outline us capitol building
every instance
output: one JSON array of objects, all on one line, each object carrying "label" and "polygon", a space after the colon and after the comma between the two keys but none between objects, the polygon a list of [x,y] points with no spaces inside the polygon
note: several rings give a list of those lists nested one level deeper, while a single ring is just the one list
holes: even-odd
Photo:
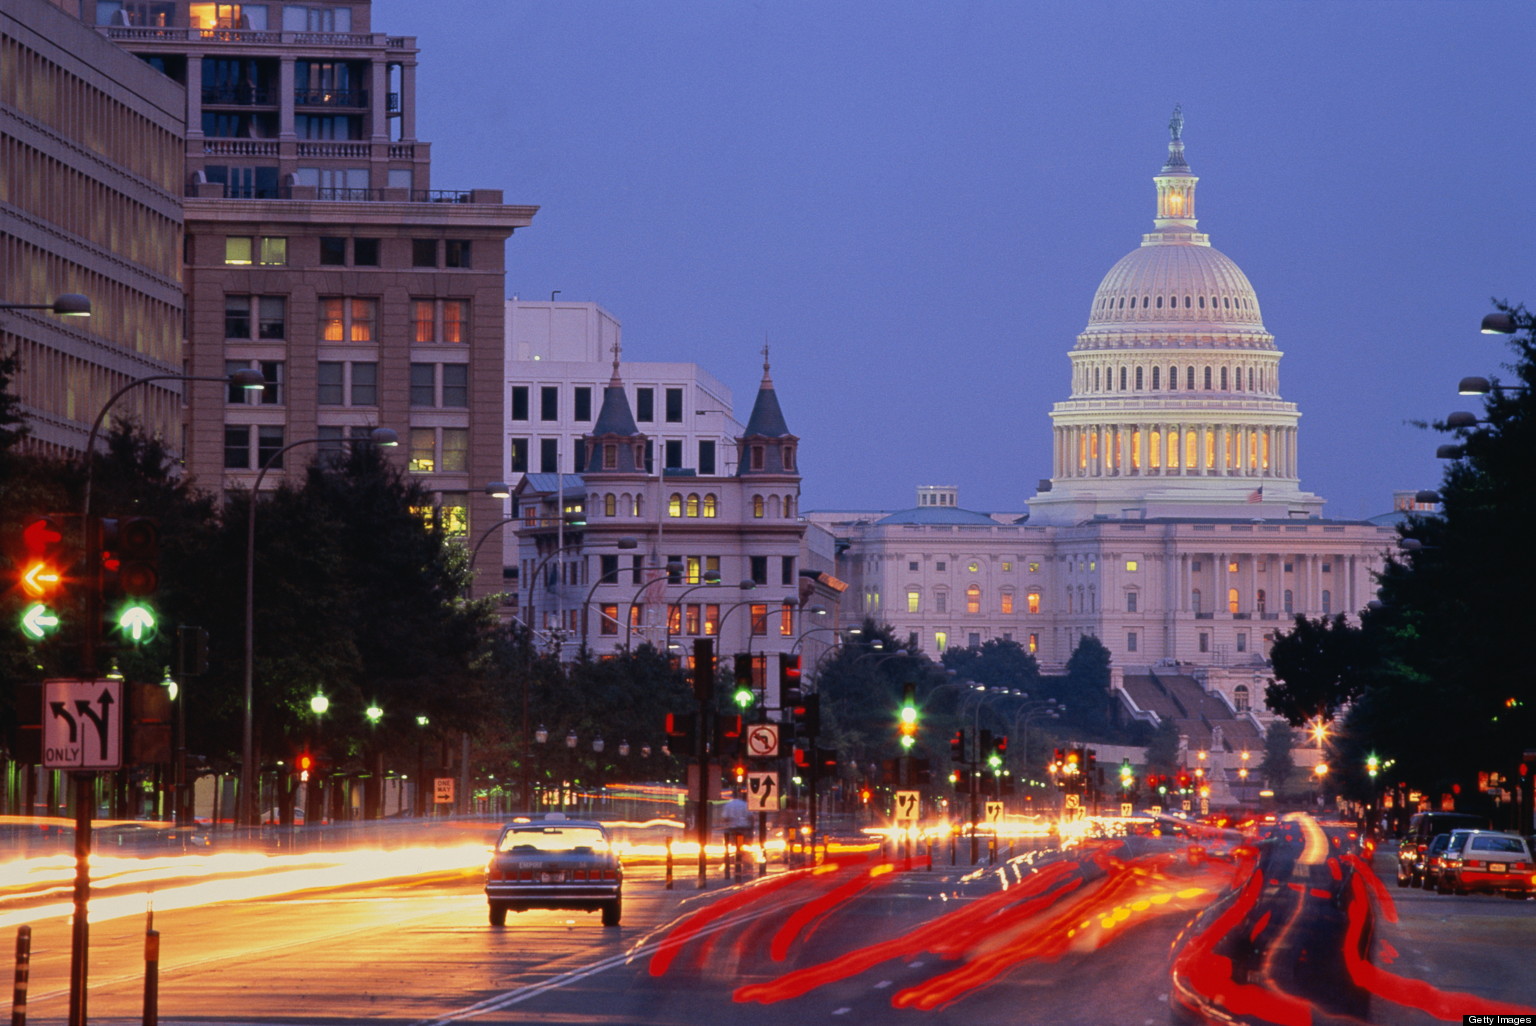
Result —
[{"label": "us capitol building", "polygon": [[1113,652],[1114,684],[1131,714],[1148,706],[1184,709],[1179,719],[1198,721],[1201,703],[1220,701],[1227,716],[1262,711],[1268,648],[1295,615],[1355,614],[1375,595],[1373,576],[1396,537],[1388,522],[1325,519],[1322,498],[1301,489],[1297,456],[1297,408],[1280,394],[1280,352],[1263,323],[1257,295],[1245,274],[1196,227],[1196,176],[1184,158],[1182,114],[1174,112],[1167,161],[1155,176],[1156,208],[1152,231],[1106,274],[1093,297],[1086,326],[1071,352],[1070,394],[1052,408],[1052,472],[1022,513],[979,514],[960,507],[954,486],[920,486],[915,508],[893,513],[806,512],[805,517],[837,538],[837,575],[850,584],[838,614],[845,624],[867,615],[917,639],[927,653],[1004,638],[1024,644],[1048,671],[1062,668],[1083,635],[1095,635]]}]

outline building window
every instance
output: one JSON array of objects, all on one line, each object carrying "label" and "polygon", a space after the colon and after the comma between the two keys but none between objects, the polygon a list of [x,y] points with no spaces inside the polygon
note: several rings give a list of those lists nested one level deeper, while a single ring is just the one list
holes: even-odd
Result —
[{"label": "building window", "polygon": [[1014,596],[1012,592],[1005,591],[1000,594],[1000,612],[1005,615],[1010,615],[1014,613]]},{"label": "building window", "polygon": [[546,438],[540,440],[540,473],[559,473],[559,438]]},{"label": "building window", "polygon": [[750,469],[755,471],[764,469],[765,465],[764,454],[764,447],[761,445],[752,445],[749,450],[749,465]]},{"label": "building window", "polygon": [[679,388],[666,388],[665,393],[665,422],[670,423],[681,423],[683,419],[683,390]]},{"label": "building window", "polygon": [[377,313],[377,301],[373,299],[330,297],[320,299],[320,340],[324,342],[373,342],[376,338],[375,329]]},{"label": "building window", "polygon": [[786,603],[781,605],[780,623],[779,632],[782,637],[789,637],[793,635],[794,606],[790,604]]},{"label": "building window", "polygon": [[525,438],[512,438],[510,442],[510,471],[515,474],[528,472],[529,450],[529,440]]},{"label": "building window", "polygon": [[1283,591],[1283,611],[1287,614],[1291,614],[1294,612],[1293,603],[1293,592],[1290,588]]},{"label": "building window", "polygon": [[936,650],[942,654],[947,647],[947,631],[940,630],[935,632],[934,637]]},{"label": "building window", "polygon": [[1139,561],[1134,559],[1125,561],[1125,570],[1128,572],[1137,572],[1139,569]]},{"label": "building window", "polygon": [[1126,634],[1126,648],[1127,652],[1135,653],[1138,649],[1138,633],[1133,631]]},{"label": "building window", "polygon": [[1239,684],[1234,687],[1233,694],[1233,703],[1235,711],[1241,713],[1249,710],[1251,703],[1251,696],[1248,686],[1243,684]]},{"label": "building window", "polygon": [[681,469],[683,465],[683,440],[672,439],[663,441],[663,462],[664,469]]},{"label": "building window", "polygon": [[1198,633],[1198,650],[1202,653],[1210,653],[1210,632],[1203,631]]},{"label": "building window", "polygon": [[437,239],[412,239],[412,265],[418,267],[437,267]]},{"label": "building window", "polygon": [[654,422],[654,388],[637,388],[636,393],[636,421],[642,423]]},{"label": "building window", "polygon": [[1248,635],[1246,631],[1241,631],[1237,633],[1235,640],[1235,650],[1240,653],[1247,651],[1247,643]]},{"label": "building window", "polygon": [[917,561],[909,561],[908,566],[909,572],[918,572],[920,568],[920,563]]},{"label": "building window", "polygon": [[225,366],[227,375],[243,370],[255,369],[261,372],[264,384],[262,389],[249,389],[236,385],[228,386],[226,400],[229,405],[281,405],[285,402],[284,385],[284,362],[278,361],[228,360]]},{"label": "building window", "polygon": [[1331,591],[1326,589],[1321,592],[1322,614],[1327,615],[1332,613]]},{"label": "building window", "polygon": [[[225,295],[225,339],[255,339],[280,340],[286,338],[286,298],[281,296]],[[253,325],[256,330],[254,336],[252,332]]]},{"label": "building window", "polygon": [[1200,589],[1193,589],[1191,593],[1191,603],[1192,611],[1197,615],[1202,612],[1202,594]]},{"label": "building window", "polygon": [[750,578],[756,585],[768,585],[767,556],[754,555],[749,557],[750,571]]},{"label": "building window", "polygon": [[1138,592],[1133,590],[1126,592],[1125,596],[1126,602],[1126,610],[1129,614],[1138,612]]},{"label": "building window", "polygon": [[555,421],[559,419],[559,388],[555,386],[543,386],[540,390],[540,421]]},{"label": "building window", "polygon": [[698,472],[702,475],[714,475],[716,471],[716,444],[714,440],[705,439],[698,442]]},{"label": "building window", "polygon": [[716,518],[718,514],[718,500],[715,493],[706,493],[703,498],[702,516],[706,518]]},{"label": "building window", "polygon": [[605,636],[616,636],[618,632],[618,605],[614,603],[605,603],[600,606],[600,619],[599,634]]},{"label": "building window", "polygon": [[1030,654],[1037,654],[1039,649],[1039,637],[1038,633],[1031,633],[1028,635],[1027,650]]},{"label": "building window", "polygon": [[371,237],[362,237],[353,239],[353,266],[379,266],[380,239]]},{"label": "building window", "polygon": [[768,632],[767,611],[767,604],[752,604],[749,608],[750,613],[751,631],[752,636],[766,636]]},{"label": "building window", "polygon": [[675,518],[682,516],[682,510],[683,502],[681,493],[673,493],[669,496],[668,503],[668,516]]},{"label": "building window", "polygon": [[685,516],[692,518],[698,518],[700,510],[700,499],[698,493],[689,493],[686,500]]},{"label": "building window", "polygon": [[791,586],[795,584],[795,556],[781,556],[781,585],[786,586]]},{"label": "building window", "polygon": [[470,240],[460,240],[448,239],[444,243],[445,267],[452,268],[470,268],[472,264],[471,258],[472,248]]},{"label": "building window", "polygon": [[574,389],[573,398],[573,418],[579,422],[590,422],[592,418],[592,388],[588,386],[579,386]]},{"label": "building window", "polygon": [[1267,610],[1267,592],[1263,589],[1257,589],[1255,596],[1255,604],[1257,612],[1263,615]]},{"label": "building window", "polygon": [[1038,592],[1029,592],[1026,597],[1026,609],[1029,614],[1039,614],[1041,610],[1041,594]]},{"label": "building window", "polygon": [[525,385],[520,385],[511,387],[511,409],[510,418],[514,421],[526,421],[530,420],[529,387]]},{"label": "building window", "polygon": [[966,589],[966,612],[969,614],[979,614],[981,610],[981,590],[979,586],[973,585]]},{"label": "building window", "polygon": [[263,266],[279,266],[287,264],[286,253],[286,237],[232,237],[226,237],[224,263],[228,265],[247,266],[258,263]]},{"label": "building window", "polygon": [[754,495],[752,498],[752,514],[753,518],[760,519],[764,517],[765,513],[765,504],[762,495]]},{"label": "building window", "polygon": [[934,594],[935,602],[935,611],[939,613],[947,613],[947,592],[939,590]]},{"label": "building window", "polygon": [[468,408],[468,364],[445,364],[411,363],[410,368],[410,385],[409,390],[410,404],[417,407]]},{"label": "building window", "polygon": [[317,366],[317,403],[323,406],[377,406],[377,364],[373,362],[320,361]]},{"label": "building window", "polygon": [[1028,570],[1032,573],[1039,572],[1041,564],[1038,562],[1028,562]]},{"label": "building window", "polygon": [[412,301],[413,319],[413,341],[417,343],[441,343],[460,344],[468,342],[469,305],[467,300],[447,300],[417,299]]},{"label": "building window", "polygon": [[346,239],[342,237],[322,237],[320,239],[320,264],[326,266],[344,266],[346,262]]},{"label": "building window", "polygon": [[915,589],[910,589],[906,592],[907,612],[911,614],[915,614],[921,612],[920,591]]},{"label": "building window", "polygon": [[1234,614],[1239,613],[1240,607],[1238,588],[1229,588],[1227,600],[1228,608],[1228,612]]},{"label": "building window", "polygon": [[1239,568],[1238,560],[1230,560],[1227,565],[1227,569],[1229,573],[1237,573]]}]

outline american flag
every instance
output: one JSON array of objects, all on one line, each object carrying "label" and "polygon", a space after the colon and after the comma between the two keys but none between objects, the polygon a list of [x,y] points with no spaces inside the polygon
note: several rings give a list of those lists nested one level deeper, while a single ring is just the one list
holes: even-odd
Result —
[{"label": "american flag", "polygon": [[1263,486],[1261,485],[1257,488],[1248,494],[1246,501],[1249,503],[1258,503],[1263,501]]}]

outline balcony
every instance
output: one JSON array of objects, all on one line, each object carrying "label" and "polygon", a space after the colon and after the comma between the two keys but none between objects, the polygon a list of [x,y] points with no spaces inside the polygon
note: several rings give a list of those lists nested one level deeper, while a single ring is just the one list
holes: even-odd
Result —
[{"label": "balcony", "polygon": [[251,107],[258,106],[269,107],[276,106],[276,97],[264,86],[243,86],[204,86],[201,91],[202,104],[206,106],[228,106]]},{"label": "balcony", "polygon": [[368,104],[368,94],[366,90],[299,89],[295,91],[295,105],[301,107],[342,108],[366,108]]}]

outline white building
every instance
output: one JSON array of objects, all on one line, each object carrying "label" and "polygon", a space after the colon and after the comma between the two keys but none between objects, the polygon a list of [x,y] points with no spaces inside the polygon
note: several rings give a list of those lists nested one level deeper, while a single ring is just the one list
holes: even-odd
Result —
[{"label": "white building", "polygon": [[[1188,709],[1201,693],[1236,714],[1261,708],[1268,647],[1293,615],[1356,614],[1376,593],[1372,575],[1396,539],[1390,524],[1322,518],[1323,499],[1301,490],[1296,454],[1297,409],[1280,397],[1279,352],[1262,322],[1256,293],[1241,270],[1195,229],[1195,178],[1184,159],[1180,117],[1174,118],[1168,159],[1156,177],[1155,229],[1105,276],[1090,304],[1088,324],[1071,351],[1070,397],[1053,408],[1052,474],[1028,505],[1028,512],[985,514],[963,509],[952,486],[921,488],[914,508],[889,514],[813,512],[806,516],[838,537],[838,575],[851,583],[843,617],[868,615],[918,639],[928,653],[1008,638],[1034,651],[1045,670],[1060,670],[1084,634],[1097,636],[1113,653],[1115,679],[1129,713],[1159,712],[1200,733],[1201,715]],[[1182,706],[1170,696],[1187,685]]]}]

